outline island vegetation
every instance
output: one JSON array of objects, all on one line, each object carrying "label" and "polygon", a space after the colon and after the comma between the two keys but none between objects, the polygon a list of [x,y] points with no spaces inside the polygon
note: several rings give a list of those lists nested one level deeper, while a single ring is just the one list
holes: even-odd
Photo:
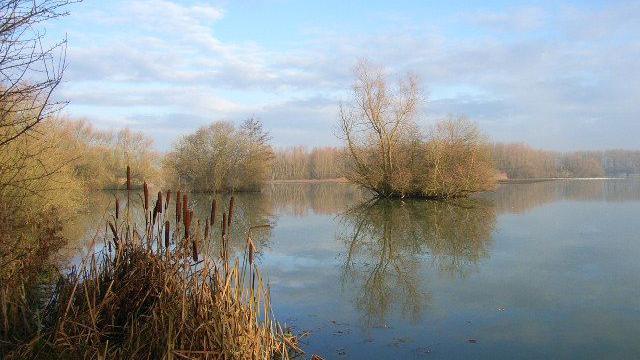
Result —
[{"label": "island vegetation", "polygon": [[462,197],[475,192],[492,189],[495,182],[495,174],[488,141],[480,132],[476,125],[464,117],[450,118],[438,122],[428,134],[420,130],[416,123],[422,96],[417,77],[408,74],[392,86],[383,70],[364,61],[357,65],[351,100],[340,105],[340,133],[346,147],[345,175],[349,180],[373,192],[380,197],[421,197],[435,199]]}]

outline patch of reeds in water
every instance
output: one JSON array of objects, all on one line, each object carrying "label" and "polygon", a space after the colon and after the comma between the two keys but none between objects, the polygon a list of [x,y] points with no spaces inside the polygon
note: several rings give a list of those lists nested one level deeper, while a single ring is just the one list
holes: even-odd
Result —
[{"label": "patch of reeds in water", "polygon": [[[254,263],[255,246],[247,233],[246,250],[241,256],[232,258],[228,252],[229,234],[224,230],[221,241],[220,257],[211,257],[203,253],[198,254],[198,249],[210,242],[208,227],[210,221],[215,221],[216,205],[212,205],[212,212],[205,223],[206,235],[202,236],[188,203],[187,195],[176,192],[176,222],[171,225],[171,217],[162,208],[162,192],[159,196],[152,214],[149,206],[147,186],[144,195],[145,219],[144,230],[131,222],[128,208],[126,218],[120,218],[119,201],[116,205],[116,215],[108,222],[109,228],[103,250],[92,255],[58,284],[56,296],[49,309],[49,321],[41,338],[21,350],[23,355],[83,358],[126,358],[177,359],[203,358],[220,359],[254,359],[289,358],[291,353],[300,353],[296,338],[273,320],[270,304],[270,293]],[[227,213],[223,210],[221,225],[226,231],[233,213],[233,196]],[[164,207],[171,198],[167,191]]]}]

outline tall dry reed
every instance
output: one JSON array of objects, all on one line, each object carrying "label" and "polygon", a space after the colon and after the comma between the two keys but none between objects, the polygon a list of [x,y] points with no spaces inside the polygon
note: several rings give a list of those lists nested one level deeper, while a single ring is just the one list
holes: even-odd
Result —
[{"label": "tall dry reed", "polygon": [[[240,255],[232,258],[228,252],[228,238],[227,229],[231,224],[234,203],[231,199],[228,215],[223,211],[222,224],[221,257],[198,252],[210,240],[208,236],[209,218],[205,222],[205,237],[200,236],[199,221],[189,207],[187,195],[176,192],[176,224],[171,226],[171,217],[162,208],[162,193],[158,194],[154,224],[147,227],[144,235],[137,235],[137,225],[126,219],[113,218],[108,223],[110,233],[104,240],[108,245],[85,260],[79,267],[60,282],[48,312],[48,320],[41,336],[14,353],[15,357],[110,358],[177,359],[207,358],[216,359],[288,359],[291,353],[300,353],[296,338],[274,321],[271,310],[269,288],[264,284],[259,270],[254,263],[255,246],[247,233],[246,250]],[[179,226],[179,220],[183,221],[183,232]],[[147,215],[148,202],[144,206]],[[166,201],[171,198],[167,192]]]}]

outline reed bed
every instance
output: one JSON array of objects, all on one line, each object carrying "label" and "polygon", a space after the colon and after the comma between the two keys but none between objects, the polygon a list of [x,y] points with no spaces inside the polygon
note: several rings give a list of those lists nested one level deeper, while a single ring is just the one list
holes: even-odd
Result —
[{"label": "reed bed", "polygon": [[233,214],[233,196],[226,211],[223,206],[220,226],[224,229],[219,253],[215,257],[198,252],[214,240],[209,237],[209,230],[215,220],[216,204],[212,204],[211,213],[202,225],[190,209],[187,194],[175,192],[175,215],[168,215],[170,192],[159,193],[152,207],[148,187],[144,186],[144,228],[131,221],[130,181],[128,180],[126,211],[122,213],[118,199],[104,239],[104,246],[58,283],[54,298],[48,308],[48,321],[41,335],[11,355],[18,357],[174,359],[286,359],[301,352],[296,337],[277,323],[272,316],[269,289],[254,263],[255,247],[251,238],[251,228],[246,236],[246,250],[240,255],[232,256],[228,253],[229,231]]}]

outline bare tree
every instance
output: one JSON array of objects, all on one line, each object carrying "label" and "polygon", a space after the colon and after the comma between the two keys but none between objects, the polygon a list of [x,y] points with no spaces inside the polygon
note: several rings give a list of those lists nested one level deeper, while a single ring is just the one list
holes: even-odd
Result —
[{"label": "bare tree", "polygon": [[397,156],[404,142],[412,142],[417,139],[415,120],[419,100],[421,96],[417,78],[410,74],[400,79],[394,88],[390,87],[383,69],[373,66],[366,61],[360,61],[354,71],[356,78],[353,88],[352,101],[340,104],[340,128],[342,137],[346,144],[352,166],[347,173],[347,178],[375,192],[381,196],[393,196],[392,177],[400,165]]},{"label": "bare tree", "polygon": [[66,65],[66,38],[48,45],[45,38],[46,32],[39,27],[46,21],[67,15],[66,6],[75,1],[67,0],[7,0],[0,2],[0,148],[24,134],[29,132],[46,117],[60,109],[65,103],[51,100],[53,92],[60,84]]},{"label": "bare tree", "polygon": [[374,67],[362,61],[355,69],[356,78],[351,102],[340,105],[340,130],[347,149],[345,176],[353,182],[376,193],[380,197],[405,197],[446,198],[466,196],[470,193],[490,189],[495,182],[495,173],[487,141],[480,133],[476,125],[462,117],[445,119],[439,122],[428,137],[421,133],[416,124],[419,102],[422,97],[416,77],[409,74],[399,79],[395,87],[390,87],[382,69]]},{"label": "bare tree", "polygon": [[254,119],[248,119],[238,127],[228,122],[215,122],[208,126],[199,128],[195,133],[184,136],[176,144],[173,150],[164,158],[163,167],[165,174],[170,186],[188,188],[189,190],[213,192],[220,191],[249,191],[258,190],[268,180],[273,153],[269,141],[268,133],[263,129],[261,123]]}]

